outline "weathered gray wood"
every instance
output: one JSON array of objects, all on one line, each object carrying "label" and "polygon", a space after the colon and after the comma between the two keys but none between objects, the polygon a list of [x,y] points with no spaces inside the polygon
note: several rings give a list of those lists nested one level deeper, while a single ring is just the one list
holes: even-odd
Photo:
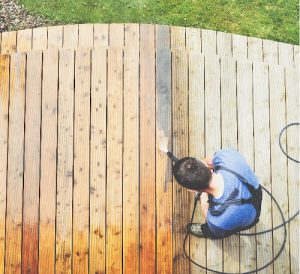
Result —
[{"label": "weathered gray wood", "polygon": [[165,48],[169,49],[170,47],[170,27],[165,25],[155,25],[156,39],[156,48]]}]

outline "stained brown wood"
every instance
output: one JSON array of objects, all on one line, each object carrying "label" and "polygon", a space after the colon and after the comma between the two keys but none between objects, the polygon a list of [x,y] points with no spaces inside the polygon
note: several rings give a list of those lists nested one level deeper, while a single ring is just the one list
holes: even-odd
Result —
[{"label": "stained brown wood", "polygon": [[106,273],[122,273],[122,192],[123,188],[122,181],[122,155],[124,138],[123,140],[123,87],[122,83],[123,75],[123,51],[119,48],[110,48],[108,51],[108,79],[107,102],[107,117],[108,121],[107,128],[107,213],[107,225],[106,248]]},{"label": "stained brown wood", "polygon": [[172,254],[172,176],[171,163],[164,153],[161,152],[159,147],[162,142],[166,141],[169,150],[172,150],[172,110],[171,69],[171,51],[168,49],[158,49],[156,57],[156,197],[157,233],[157,262],[156,273],[162,273],[169,274],[173,273],[172,262],[173,261]]},{"label": "stained brown wood", "polygon": [[[173,146],[173,153],[179,158],[183,157],[188,154],[188,74],[188,57],[186,52],[176,50],[172,52],[172,100]],[[182,245],[185,234],[185,227],[189,220],[189,201],[191,201],[192,195],[188,193],[187,189],[182,187],[173,179],[174,183],[173,188],[173,273],[189,273],[189,264],[187,260],[184,260],[184,254],[182,249]],[[187,242],[187,250],[189,250],[189,245]]]},{"label": "stained brown wood", "polygon": [[59,50],[59,82],[58,105],[58,121],[57,168],[57,186],[56,209],[56,273],[71,273],[72,269],[72,231],[73,209],[73,200],[72,196],[73,190],[73,153],[74,123],[73,119],[74,111],[74,58],[74,50]]},{"label": "stained brown wood", "polygon": [[10,54],[16,52],[17,48],[17,32],[15,31],[12,31],[8,32],[3,32],[1,36],[1,41],[2,45],[1,46],[1,54]]},{"label": "stained brown wood", "polygon": [[40,137],[41,115],[41,99],[42,51],[33,51],[27,54],[26,79],[26,104],[25,127],[25,140],[24,163],[24,169],[23,220],[22,243],[22,272],[33,273],[38,271],[38,257],[39,207],[39,190],[40,176],[39,172],[40,168]]},{"label": "stained brown wood", "polygon": [[105,262],[106,214],[106,157],[107,153],[106,146],[106,129],[107,125],[106,118],[107,77],[106,63],[107,63],[107,49],[93,49],[91,52],[92,63],[91,74],[91,123],[90,166],[90,251],[89,255],[90,259],[90,273],[105,273]]},{"label": "stained brown wood", "polygon": [[41,107],[41,114],[42,118],[41,125],[41,143],[40,194],[39,239],[39,273],[55,273],[55,242],[56,210],[56,175],[57,171],[56,167],[57,151],[57,113],[58,107],[57,103],[58,97],[58,49],[46,51],[43,54],[43,73]]},{"label": "stained brown wood", "polygon": [[25,108],[25,85],[26,57],[24,53],[18,53],[11,56],[10,69],[10,88],[9,125],[8,157],[7,190],[7,200],[5,250],[5,273],[21,273],[22,231],[22,207],[23,195],[24,153],[24,130]]},{"label": "stained brown wood", "polygon": [[0,155],[1,159],[0,164],[0,201],[2,201],[0,204],[0,272],[4,274],[5,252],[5,225],[6,203],[6,194],[7,190],[6,186],[7,178],[7,166],[8,144],[8,120],[9,98],[10,60],[9,55],[1,55],[0,58]]},{"label": "stained brown wood", "polygon": [[125,41],[128,46],[124,50],[124,111],[123,115],[124,123],[124,127],[123,170],[123,250],[123,273],[139,273],[139,145],[139,60],[139,29],[137,24],[125,24]]},{"label": "stained brown wood", "polygon": [[147,28],[146,24],[144,30],[141,34],[141,45],[143,42],[145,46],[140,46],[140,273],[146,274],[152,274],[156,273],[155,265],[156,263],[156,242],[155,201],[155,190],[156,186],[155,177],[155,51],[154,47],[147,46],[147,40],[150,35],[154,36],[154,28],[151,28],[148,33],[149,36],[146,36],[146,32]]}]

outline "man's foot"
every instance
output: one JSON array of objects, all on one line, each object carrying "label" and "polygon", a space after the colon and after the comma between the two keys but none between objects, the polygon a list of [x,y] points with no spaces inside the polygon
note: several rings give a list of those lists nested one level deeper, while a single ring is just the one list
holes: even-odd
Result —
[{"label": "man's foot", "polygon": [[186,227],[186,229],[190,231],[190,234],[194,235],[194,236],[202,238],[205,237],[203,233],[201,228],[201,224],[199,223],[188,223]]}]

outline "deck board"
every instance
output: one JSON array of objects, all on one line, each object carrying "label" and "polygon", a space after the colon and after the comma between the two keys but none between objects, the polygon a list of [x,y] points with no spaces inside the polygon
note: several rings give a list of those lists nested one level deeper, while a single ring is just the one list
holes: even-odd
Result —
[{"label": "deck board", "polygon": [[[1,188],[0,197],[7,200],[0,208],[0,216],[6,215],[5,223],[0,222],[0,232],[5,236],[5,243],[0,239],[0,257],[7,273],[35,272],[37,268],[44,273],[193,273],[207,273],[185,259],[182,248],[186,224],[190,219],[194,196],[176,183],[171,173],[171,162],[159,149],[160,138],[168,138],[168,145],[178,157],[190,155],[200,159],[213,153],[222,147],[237,147],[257,174],[262,184],[278,198],[287,215],[292,216],[297,209],[299,168],[282,154],[278,146],[278,131],[287,123],[297,119],[297,86],[299,82],[299,71],[292,66],[282,66],[259,61],[237,60],[229,56],[222,57],[196,50],[169,49],[170,36],[164,37],[170,29],[145,24],[139,29],[137,24],[125,24],[123,29],[126,46],[71,49],[53,47],[47,50],[1,55],[0,123],[1,131],[0,157],[8,160],[1,162],[0,170],[5,178]],[[250,271],[265,264],[275,256],[281,243],[283,230],[255,237],[235,236],[222,240],[201,240],[191,236],[187,244],[187,249],[194,261],[220,271]],[[283,254],[262,273],[298,273],[299,250],[297,246],[298,218],[289,224],[289,238]],[[281,221],[276,208],[265,194],[263,202],[261,219],[255,231],[268,229]],[[297,154],[297,132],[294,127],[282,140],[291,154]],[[195,221],[203,221],[198,205]],[[39,250],[29,253],[38,244]]]}]

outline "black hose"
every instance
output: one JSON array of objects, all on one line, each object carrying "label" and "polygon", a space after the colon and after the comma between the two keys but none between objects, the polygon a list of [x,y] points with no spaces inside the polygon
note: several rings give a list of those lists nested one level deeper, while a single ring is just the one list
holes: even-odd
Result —
[{"label": "black hose", "polygon": [[[224,274],[243,274],[254,273],[260,271],[264,269],[274,262],[279,256],[282,252],[284,248],[286,242],[287,236],[287,232],[286,225],[291,221],[298,215],[299,215],[299,210],[291,217],[289,219],[285,220],[284,215],[280,206],[275,198],[267,189],[262,186],[262,188],[271,198],[275,203],[280,213],[282,219],[282,223],[279,225],[273,228],[267,230],[254,233],[236,233],[237,235],[244,236],[252,236],[259,235],[274,231],[275,230],[281,227],[284,227],[284,239],[279,251],[273,259],[269,262],[263,266],[254,270],[249,271],[241,273],[240,272],[236,273],[232,272],[223,272],[217,271],[201,265],[194,261],[187,253],[185,247],[186,241],[190,233],[190,230],[188,229],[185,237],[183,243],[183,250],[185,255],[188,259],[191,262],[201,268],[205,270],[217,273]],[[279,138],[279,145],[282,151],[288,158],[289,159],[297,163],[299,163],[299,161],[289,156],[283,149],[281,142],[281,136],[284,131],[290,126],[295,125],[299,125],[299,123],[291,123],[287,125],[280,131]],[[195,198],[193,211],[190,223],[193,223],[194,216],[197,204],[198,199],[196,198]]]}]

